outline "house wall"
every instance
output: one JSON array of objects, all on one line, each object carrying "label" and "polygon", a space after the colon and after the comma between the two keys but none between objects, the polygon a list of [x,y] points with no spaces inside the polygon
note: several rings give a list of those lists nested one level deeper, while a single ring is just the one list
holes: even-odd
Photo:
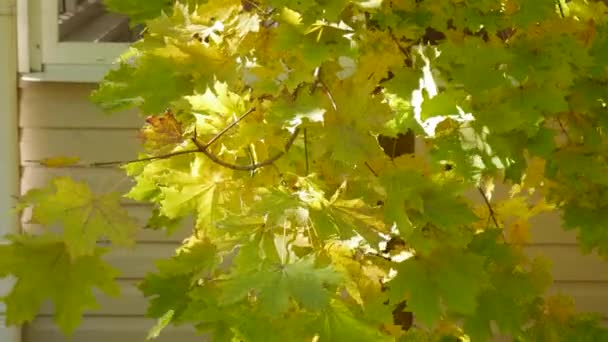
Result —
[{"label": "house wall", "polygon": [[[22,186],[23,191],[42,185],[53,176],[66,175],[89,182],[93,188],[102,191],[112,189],[123,191],[129,188],[130,182],[120,170],[105,168],[82,168],[48,169],[27,161],[60,155],[79,156],[85,162],[134,159],[138,148],[137,130],[144,120],[133,114],[120,113],[108,116],[89,103],[87,98],[94,85],[70,83],[24,83],[21,90],[20,107]],[[155,323],[144,318],[145,302],[133,285],[152,269],[154,260],[172,255],[174,248],[185,232],[180,233],[169,242],[159,233],[142,231],[139,237],[140,242],[135,249],[113,252],[107,256],[108,261],[121,270],[122,298],[116,299],[100,296],[101,309],[87,314],[82,325],[73,336],[72,342],[104,342],[143,341],[148,328]],[[560,219],[558,213],[551,213],[535,218],[532,231],[532,242],[526,249],[531,255],[544,254],[554,262],[553,274],[556,281],[552,292],[560,291],[575,297],[577,308],[582,311],[598,311],[608,318],[608,265],[595,256],[583,256],[578,252],[575,236],[560,229]],[[52,321],[50,306],[45,308],[40,317],[24,329],[24,342],[52,342],[67,341],[58,331]],[[158,341],[201,341],[201,337],[194,335],[189,328],[172,328],[163,333]],[[145,219],[147,207],[126,200],[124,205],[134,216]]]}]

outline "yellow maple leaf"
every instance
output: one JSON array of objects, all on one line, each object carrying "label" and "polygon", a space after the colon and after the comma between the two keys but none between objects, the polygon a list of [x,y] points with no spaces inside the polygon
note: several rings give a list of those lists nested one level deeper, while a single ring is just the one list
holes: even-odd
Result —
[{"label": "yellow maple leaf", "polygon": [[65,167],[72,166],[76,164],[80,161],[80,158],[78,157],[56,156],[58,157],[51,157],[43,159],[39,161],[39,164],[47,167],[54,168]]},{"label": "yellow maple leaf", "polygon": [[519,219],[512,223],[509,228],[508,235],[508,240],[512,243],[518,245],[522,245],[528,243],[530,240],[530,228],[529,223],[527,219]]},{"label": "yellow maple leaf", "polygon": [[575,307],[574,300],[570,297],[559,294],[557,295],[551,296],[545,299],[544,308],[545,314],[555,319],[560,323],[568,323],[571,318],[575,313]]},{"label": "yellow maple leaf", "polygon": [[529,188],[535,188],[543,185],[544,174],[545,172],[546,160],[542,158],[538,157],[532,157],[528,162],[527,169],[525,174],[524,183],[524,187]]}]

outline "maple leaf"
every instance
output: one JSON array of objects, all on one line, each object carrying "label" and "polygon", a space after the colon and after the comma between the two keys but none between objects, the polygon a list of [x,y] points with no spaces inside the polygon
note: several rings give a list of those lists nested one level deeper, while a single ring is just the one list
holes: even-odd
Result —
[{"label": "maple leaf", "polygon": [[96,244],[99,239],[106,238],[116,245],[129,246],[134,245],[134,234],[138,228],[136,222],[120,204],[120,193],[110,193],[102,195],[95,195],[85,183],[77,182],[64,177],[54,179],[50,185],[43,189],[36,189],[26,193],[22,199],[23,206],[32,206],[32,216],[31,221],[48,227],[59,223],[63,228],[63,237],[70,255],[74,258],[95,253]]},{"label": "maple leaf", "polygon": [[318,332],[320,341],[359,341],[363,342],[368,341],[394,341],[392,337],[384,334],[376,327],[361,321],[343,304],[337,301],[332,301],[331,305],[323,313],[315,324],[323,328]]},{"label": "maple leaf", "polygon": [[397,267],[398,275],[388,283],[390,291],[391,301],[399,302],[408,294],[408,307],[419,320],[432,327],[443,315],[442,303],[448,311],[466,314],[474,313],[477,303],[476,298],[485,284],[487,275],[484,270],[484,257],[462,251],[451,251],[449,252],[439,252],[433,255],[428,259],[419,259],[411,258],[401,263]]},{"label": "maple leaf", "polygon": [[56,168],[63,167],[68,167],[77,164],[80,160],[80,158],[78,157],[56,156],[58,157],[51,157],[43,159],[39,161],[40,164],[46,167]]},{"label": "maple leaf", "polygon": [[145,148],[157,153],[160,152],[165,151],[184,141],[183,135],[183,131],[181,123],[177,121],[171,110],[167,110],[161,116],[151,116],[146,119],[146,124],[140,131],[140,137],[143,139]]},{"label": "maple leaf", "polygon": [[156,264],[158,273],[149,273],[139,287],[145,297],[151,298],[146,315],[161,319],[167,312],[172,311],[171,318],[178,319],[191,301],[188,294],[197,280],[206,276],[219,262],[216,246],[207,241],[202,241],[191,239],[188,243],[180,248],[176,255],[167,260],[159,260]]},{"label": "maple leaf", "polygon": [[179,71],[180,64],[173,60],[157,55],[146,54],[140,57],[132,57],[136,62],[128,60],[122,62],[118,68],[111,71],[106,75],[108,81],[103,84],[91,94],[91,99],[105,110],[110,111],[117,111],[135,107],[139,107],[143,113],[150,114],[163,112],[171,102],[192,91],[192,87],[187,76]]},{"label": "maple leaf", "polygon": [[269,119],[282,123],[285,128],[292,132],[306,120],[306,121],[314,123],[323,123],[326,109],[319,106],[319,97],[302,94],[293,101],[285,99],[281,101],[277,101],[275,105],[271,108],[271,114],[268,115]]},{"label": "maple leaf", "polygon": [[337,285],[341,280],[340,275],[329,266],[322,268],[314,267],[314,257],[306,257],[293,263],[284,265],[268,266],[256,272],[245,274],[238,274],[228,278],[222,286],[223,290],[219,301],[226,305],[241,301],[252,290],[257,290],[259,303],[262,309],[272,315],[278,315],[288,311],[290,298],[294,299],[306,309],[319,310],[325,307],[329,302],[330,294],[325,285]]},{"label": "maple leaf", "polygon": [[41,305],[45,300],[49,299],[54,303],[55,320],[64,333],[69,334],[80,324],[83,312],[88,309],[93,309],[97,307],[97,303],[92,291],[92,287],[97,287],[108,295],[117,296],[120,290],[114,279],[119,273],[100,259],[105,250],[100,248],[95,248],[89,255],[73,258],[69,252],[69,246],[62,241],[51,235],[32,236],[22,235],[8,237],[12,244],[0,246],[0,278],[12,274],[17,280],[11,291],[3,300],[6,305],[7,324],[21,324],[34,319]]}]

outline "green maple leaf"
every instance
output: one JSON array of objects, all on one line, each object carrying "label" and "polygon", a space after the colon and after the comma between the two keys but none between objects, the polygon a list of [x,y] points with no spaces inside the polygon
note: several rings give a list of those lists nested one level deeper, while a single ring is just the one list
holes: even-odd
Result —
[{"label": "green maple leaf", "polygon": [[442,92],[431,98],[425,98],[422,104],[421,113],[421,119],[424,120],[430,118],[428,117],[454,115],[458,113],[457,106],[461,101],[458,97],[462,95],[461,92]]},{"label": "green maple leaf", "polygon": [[288,311],[290,298],[294,299],[306,309],[315,310],[323,309],[329,303],[330,293],[324,286],[338,284],[341,278],[339,274],[330,267],[314,268],[314,257],[306,257],[291,264],[271,266],[267,266],[258,271],[245,274],[236,274],[227,280],[223,285],[223,292],[220,298],[220,302],[226,305],[238,302],[247,296],[251,290],[257,290],[259,303],[262,309],[272,315],[278,315]]},{"label": "green maple leaf", "polygon": [[389,284],[391,302],[400,302],[407,293],[408,307],[415,315],[421,321],[430,326],[434,325],[441,317],[443,313],[442,304],[450,312],[465,314],[470,314],[475,311],[477,303],[477,297],[485,283],[487,275],[484,269],[484,258],[464,251],[452,251],[433,254],[429,259],[418,259],[410,258],[397,266],[398,275]]},{"label": "green maple leaf", "polygon": [[[168,58],[150,54],[145,54],[139,57],[133,56],[134,62],[122,61],[119,68],[111,70],[105,77],[97,90],[92,93],[91,100],[106,111],[116,111],[134,107],[139,107],[144,114],[156,114],[164,112],[172,101],[178,100],[181,96],[191,93],[192,89],[190,79],[179,70],[179,63]],[[159,89],[164,90],[159,93]]]},{"label": "green maple leaf", "polygon": [[366,323],[357,317],[343,304],[337,301],[333,301],[327,310],[325,310],[316,323],[316,326],[322,327],[318,333],[321,341],[330,341],[334,342],[351,341],[359,341],[363,342],[372,341],[393,341],[393,338],[384,334],[376,327]]},{"label": "green maple leaf", "polygon": [[50,186],[29,192],[22,199],[24,205],[32,206],[32,222],[47,226],[59,224],[63,227],[63,234],[68,251],[73,258],[85,255],[94,255],[96,248],[96,244],[99,239],[104,238],[110,239],[114,245],[130,246],[135,243],[134,234],[138,228],[136,222],[120,204],[120,193],[110,193],[96,196],[85,183],[76,182],[68,178],[55,178]]},{"label": "green maple leaf", "polygon": [[498,242],[502,237],[502,230],[496,229],[487,231],[476,235],[470,245],[470,249],[477,254],[486,256],[486,268],[488,272],[490,286],[483,289],[478,298],[478,303],[475,313],[466,317],[464,324],[464,331],[474,340],[486,340],[491,334],[491,325],[495,323],[501,333],[514,335],[518,334],[530,319],[530,314],[536,309],[541,298],[551,282],[550,270],[547,264],[536,260],[531,263],[520,253],[514,250],[508,245]]},{"label": "green maple leaf", "polygon": [[83,312],[87,309],[93,309],[97,307],[97,303],[92,291],[93,286],[99,288],[108,295],[117,296],[119,292],[119,288],[114,280],[119,273],[100,259],[105,250],[96,247],[89,255],[76,258],[70,257],[69,248],[65,243],[50,235],[35,236],[10,236],[11,244],[0,246],[0,277],[12,275],[18,279],[7,297],[2,298],[6,305],[7,324],[22,324],[34,319],[42,303],[46,300],[50,300],[54,303],[55,315],[55,320],[64,333],[69,334],[80,324]]},{"label": "green maple leaf", "polygon": [[310,95],[303,93],[294,100],[288,100],[284,98],[282,100],[278,100],[272,108],[269,119],[283,124],[283,127],[293,132],[293,130],[304,122],[304,120],[314,123],[323,123],[326,110],[320,106],[321,101],[319,95]]},{"label": "green maple leaf", "polygon": [[168,311],[173,310],[172,318],[178,318],[191,301],[188,294],[196,280],[207,275],[219,262],[216,246],[207,241],[197,241],[188,245],[181,247],[176,256],[166,260],[159,260],[157,263],[158,273],[152,274],[148,274],[144,280],[139,286],[145,297],[151,297],[150,304],[147,311],[147,315],[152,317],[159,318],[163,317]]},{"label": "green maple leaf", "polygon": [[440,193],[436,193],[425,198],[424,203],[424,213],[430,222],[439,227],[445,230],[450,230],[473,223],[479,219],[472,211],[468,204],[458,197],[446,196],[447,191]]}]

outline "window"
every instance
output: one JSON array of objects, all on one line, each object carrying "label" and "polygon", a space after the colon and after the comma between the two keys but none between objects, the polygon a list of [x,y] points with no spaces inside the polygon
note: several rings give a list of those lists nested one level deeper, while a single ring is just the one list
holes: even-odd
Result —
[{"label": "window", "polygon": [[138,39],[141,27],[130,27],[127,17],[106,11],[101,0],[18,0],[19,31],[20,37],[20,70],[25,73],[24,79],[44,81],[98,81],[111,66],[114,60],[128,47],[128,43]]}]

